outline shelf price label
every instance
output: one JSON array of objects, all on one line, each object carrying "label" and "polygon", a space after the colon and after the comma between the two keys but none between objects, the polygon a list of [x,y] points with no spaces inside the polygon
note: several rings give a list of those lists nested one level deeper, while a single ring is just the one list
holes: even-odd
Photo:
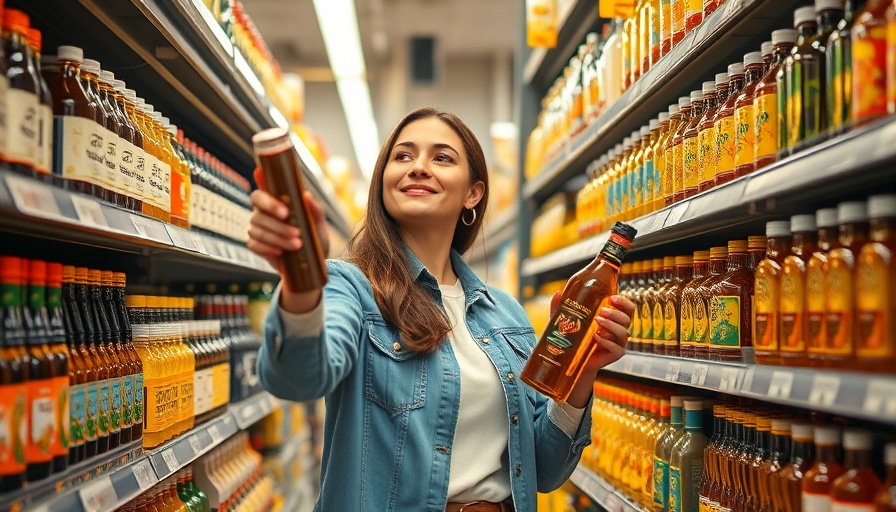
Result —
[{"label": "shelf price label", "polygon": [[709,371],[709,365],[701,363],[694,364],[691,376],[690,384],[702,386],[705,385],[706,378]]},{"label": "shelf price label", "polygon": [[83,506],[84,510],[92,512],[109,511],[117,507],[119,499],[112,484],[111,478],[107,476],[93,481],[83,487],[79,491],[79,497]]},{"label": "shelf price label", "polygon": [[725,392],[736,391],[738,388],[738,381],[740,378],[740,374],[741,370],[737,368],[723,368],[719,388],[719,390]]},{"label": "shelf price label", "polygon": [[677,382],[680,374],[681,365],[681,361],[670,361],[667,365],[665,377],[665,380]]},{"label": "shelf price label", "polygon": [[167,448],[162,453],[163,462],[164,461],[168,471],[166,472],[171,473],[178,469],[180,466],[179,462],[178,462],[173,448]]},{"label": "shelf price label", "polygon": [[16,208],[23,214],[46,218],[65,219],[61,215],[52,189],[34,181],[20,176],[10,175],[6,177],[6,183]]},{"label": "shelf price label", "polygon": [[750,392],[751,390],[755,375],[755,368],[751,367],[745,373],[743,381],[740,388],[742,392]]},{"label": "shelf price label", "polygon": [[196,435],[192,435],[188,437],[189,443],[193,451],[194,455],[199,455],[202,451],[202,446],[200,441]]},{"label": "shelf price label", "polygon": [[634,366],[634,360],[630,357],[626,357],[628,358],[623,358],[625,359],[623,363],[623,369],[624,373],[631,374],[633,370]]},{"label": "shelf price label", "polygon": [[212,424],[207,429],[210,436],[214,445],[218,445],[223,441],[223,437],[219,429],[217,424]]},{"label": "shelf price label", "polygon": [[133,466],[133,470],[132,470],[138,485],[141,491],[148,489],[154,485],[157,481],[148,459],[144,459]]},{"label": "shelf price label", "polygon": [[791,392],[794,378],[792,373],[784,371],[773,371],[767,393],[767,397],[774,398],[789,399]]},{"label": "shelf price label", "polygon": [[896,417],[896,382],[888,380],[878,379],[872,379],[869,383],[867,388],[865,400],[863,406],[864,412],[870,415],[883,415],[887,417]]},{"label": "shelf price label", "polygon": [[813,384],[808,399],[809,403],[815,405],[830,406],[835,403],[839,392],[841,381],[838,376],[824,375],[817,374],[813,378]]},{"label": "shelf price label", "polygon": [[101,229],[108,229],[109,225],[107,220],[99,203],[91,199],[73,193],[70,197],[77,216],[81,223],[89,227]]}]

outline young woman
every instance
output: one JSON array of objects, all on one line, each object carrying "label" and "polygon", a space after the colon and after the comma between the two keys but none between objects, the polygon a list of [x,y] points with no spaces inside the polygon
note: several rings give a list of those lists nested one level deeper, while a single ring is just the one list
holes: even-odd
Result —
[{"label": "young woman", "polygon": [[[594,341],[600,345],[566,403],[553,402],[522,383],[518,378],[537,338],[521,306],[512,297],[483,283],[461,259],[480,231],[488,196],[488,173],[481,147],[469,128],[454,115],[429,108],[414,111],[399,122],[381,150],[372,180],[366,219],[349,246],[350,260],[328,260],[329,283],[321,290],[300,294],[280,287],[265,322],[265,340],[258,359],[258,373],[266,390],[283,399],[303,401],[327,397],[320,495],[316,511],[411,511],[448,512],[534,511],[537,493],[556,489],[569,477],[590,439],[590,402],[596,370],[623,356],[633,304],[622,297],[613,297],[614,308],[601,311],[598,321],[601,327]],[[282,252],[302,246],[301,234],[285,223],[286,207],[264,191],[253,192],[249,248],[280,269]],[[309,196],[323,243],[327,240],[323,211]]]}]

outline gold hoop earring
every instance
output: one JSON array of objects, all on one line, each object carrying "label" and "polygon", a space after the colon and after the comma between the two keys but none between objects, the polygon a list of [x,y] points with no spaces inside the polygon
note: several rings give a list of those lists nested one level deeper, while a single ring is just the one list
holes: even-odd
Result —
[{"label": "gold hoop earring", "polygon": [[472,219],[468,222],[467,222],[462,213],[461,219],[462,223],[467,226],[472,226],[475,222],[477,217],[477,213],[475,209],[473,208],[468,208],[467,210],[472,212]]}]

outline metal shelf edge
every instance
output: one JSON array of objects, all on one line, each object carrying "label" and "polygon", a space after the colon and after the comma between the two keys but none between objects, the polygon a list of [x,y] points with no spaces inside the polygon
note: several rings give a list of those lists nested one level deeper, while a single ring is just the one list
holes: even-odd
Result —
[{"label": "metal shelf edge", "polygon": [[574,471],[569,480],[585,493],[609,512],[647,512],[645,509],[633,503],[613,486],[584,466],[580,464]]}]

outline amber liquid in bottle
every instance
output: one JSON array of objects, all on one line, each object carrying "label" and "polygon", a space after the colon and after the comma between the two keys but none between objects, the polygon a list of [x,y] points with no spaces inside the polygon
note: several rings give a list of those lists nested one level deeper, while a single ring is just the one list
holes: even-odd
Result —
[{"label": "amber liquid in bottle", "polygon": [[886,74],[887,64],[887,25],[886,12],[891,3],[887,0],[869,0],[857,15],[851,33],[852,55],[851,61],[852,67],[852,121],[859,125],[875,120],[887,114],[887,87]]},{"label": "amber liquid in bottle", "polygon": [[598,348],[591,340],[599,325],[593,320],[600,307],[609,305],[609,297],[616,292],[619,267],[627,249],[636,234],[635,229],[618,222],[612,229],[611,238],[593,261],[569,280],[561,296],[559,306],[549,322],[549,326],[539,341],[521,375],[522,380],[543,394],[560,401],[566,400],[591,354]]},{"label": "amber liquid in bottle", "polygon": [[702,89],[703,99],[693,103],[691,119],[684,133],[683,140],[683,172],[684,194],[685,198],[695,195],[698,191],[702,174],[701,171],[703,163],[700,157],[701,153],[700,126],[705,119],[710,108],[715,108],[716,104],[715,82],[705,82]]},{"label": "amber liquid in bottle", "polygon": [[7,491],[19,489],[24,485],[26,477],[26,463],[24,455],[27,441],[20,433],[27,428],[27,394],[26,381],[28,377],[27,357],[22,349],[26,342],[26,333],[22,318],[21,291],[23,280],[20,257],[0,256],[0,315],[0,385],[3,392],[3,404],[10,412],[9,419],[4,420],[9,431],[10,444],[0,460],[0,489]]},{"label": "amber liquid in bottle", "polygon": [[[102,371],[102,362],[97,357],[94,351],[96,331],[96,321],[93,311],[93,305],[89,297],[88,268],[78,267],[75,269],[76,291],[76,297],[84,329],[84,341],[79,347],[82,357],[86,364],[86,418],[84,424],[84,436],[86,444],[85,458],[90,458],[97,455],[101,436],[99,430],[99,410],[100,388],[106,385],[105,377]],[[106,434],[104,444],[108,446],[108,438]]]},{"label": "amber liquid in bottle", "polygon": [[822,426],[815,429],[816,460],[814,464],[806,471],[802,480],[802,507],[805,512],[813,512],[830,510],[830,492],[834,481],[845,471],[841,464],[840,427]]},{"label": "amber liquid in bottle", "polygon": [[860,369],[881,372],[892,372],[896,364],[896,257],[896,195],[882,195],[869,198],[870,233],[869,240],[859,252],[856,264],[856,357]]},{"label": "amber liquid in bottle", "polygon": [[806,279],[807,358],[810,366],[823,366],[825,358],[826,328],[826,299],[827,287],[825,281],[825,271],[830,250],[839,246],[836,223],[836,209],[825,209],[826,218],[824,225],[819,221],[817,236],[817,245],[807,264]]},{"label": "amber liquid in bottle", "polygon": [[701,283],[697,284],[695,298],[693,305],[695,358],[700,359],[710,359],[710,339],[711,335],[710,324],[713,292],[712,287],[723,278],[727,268],[728,252],[728,247],[715,247],[710,250],[709,274]]},{"label": "amber liquid in bottle", "polygon": [[672,204],[674,187],[673,178],[674,163],[670,162],[672,155],[670,141],[675,130],[679,127],[681,116],[678,105],[670,106],[670,117],[661,125],[662,131],[657,146],[657,167],[660,174],[660,184],[658,201],[661,206],[667,206]]},{"label": "amber liquid in bottle", "polygon": [[662,258],[657,258],[646,262],[645,270],[647,274],[647,279],[645,292],[642,298],[641,312],[642,318],[642,347],[644,352],[662,354],[662,341],[658,342],[656,334],[661,327],[654,325],[654,317],[653,313],[657,303],[657,292],[662,286]]},{"label": "amber liquid in bottle", "polygon": [[872,467],[872,433],[865,431],[847,431],[844,435],[844,446],[845,450],[844,461],[846,471],[833,482],[830,492],[831,505],[830,512],[873,512],[876,496],[883,486]]},{"label": "amber liquid in bottle", "polygon": [[53,123],[52,103],[48,85],[40,71],[42,33],[32,27],[28,31],[28,43],[31,50],[31,66],[39,100],[37,116],[38,120],[38,146],[35,161],[35,167],[36,175],[41,179],[48,182],[52,182]]},{"label": "amber liquid in bottle", "polygon": [[675,273],[675,262],[674,257],[663,257],[659,273],[660,279],[654,295],[654,302],[652,310],[653,319],[652,322],[655,347],[655,353],[662,354],[666,354],[669,342],[666,335],[665,307],[666,299],[666,292],[671,284]]},{"label": "amber liquid in bottle", "polygon": [[815,224],[814,215],[795,216],[791,221],[794,231],[789,253],[784,257],[780,272],[780,291],[779,314],[779,352],[781,363],[786,366],[804,366],[808,364],[806,349],[808,334],[808,324],[806,316],[806,267],[812,252],[817,245],[814,228]]},{"label": "amber liquid in bottle", "polygon": [[692,103],[682,106],[680,111],[681,119],[680,123],[670,139],[670,145],[666,151],[666,158],[667,172],[672,172],[672,202],[667,201],[667,205],[681,201],[684,197],[683,141],[684,132],[687,128],[691,120],[692,112],[695,105]]},{"label": "amber liquid in bottle", "polygon": [[846,0],[844,18],[838,22],[836,29],[831,32],[826,42],[825,60],[826,86],[827,126],[831,135],[837,135],[852,124],[852,96],[853,92],[852,79],[853,75],[852,54],[852,40],[851,36],[857,13],[862,10],[865,2],[861,0]]},{"label": "amber liquid in bottle", "polygon": [[886,468],[886,473],[882,488],[875,497],[875,504],[874,508],[875,512],[891,512],[896,511],[896,443],[888,443],[885,447],[884,461]]},{"label": "amber liquid in bottle", "polygon": [[744,355],[743,349],[752,347],[751,318],[754,281],[753,274],[748,267],[747,259],[747,243],[737,240],[728,243],[728,260],[725,274],[711,284],[712,297],[710,309],[710,330],[709,334],[710,358],[714,360],[741,361]]},{"label": "amber liquid in bottle", "polygon": [[761,60],[761,54],[748,54],[746,58],[751,58],[745,69],[745,86],[735,101],[735,178],[741,177],[751,173],[754,169],[755,153],[755,138],[754,134],[755,118],[754,102],[756,93],[756,89],[762,76],[764,64]]},{"label": "amber liquid in bottle", "polygon": [[764,364],[781,364],[779,327],[782,267],[791,245],[791,239],[789,235],[789,223],[785,222],[781,225],[769,223],[767,228],[768,238],[766,256],[758,265],[755,271],[754,288],[754,321],[753,344],[757,362]]},{"label": "amber liquid in bottle", "polygon": [[696,357],[695,320],[695,301],[699,299],[697,292],[697,287],[707,277],[709,268],[709,251],[695,251],[693,257],[692,278],[683,285],[681,291],[679,322],[680,357],[691,358]]},{"label": "amber liquid in bottle", "polygon": [[698,171],[697,175],[698,193],[708,190],[714,186],[715,169],[717,165],[715,151],[716,135],[714,121],[720,106],[727,99],[728,89],[728,81],[715,82],[715,93],[708,98],[705,113],[698,122]]},{"label": "amber liquid in bottle", "polygon": [[77,464],[86,458],[85,426],[87,414],[86,408],[87,378],[87,370],[89,363],[85,361],[80,347],[84,344],[84,327],[77,301],[75,290],[75,268],[71,266],[63,266],[63,296],[62,300],[67,338],[70,357],[69,363],[70,401],[69,432],[69,465]]},{"label": "amber liquid in bottle", "polygon": [[[842,216],[843,204],[838,209],[838,216],[841,220],[839,230],[839,247],[833,249],[829,252],[825,269],[825,328],[824,353],[827,366],[838,368],[849,368],[854,361],[855,353],[854,342],[857,334],[855,314],[855,260],[861,249],[867,240],[869,226],[866,219],[860,219],[844,221]],[[865,217],[864,204],[859,203],[862,210],[862,216]]]},{"label": "amber liquid in bottle", "polygon": [[771,441],[769,458],[763,461],[759,468],[758,477],[760,479],[759,512],[775,512],[783,509],[782,500],[782,492],[779,481],[779,473],[785,466],[791,450],[790,443],[790,421],[785,419],[772,419]]},{"label": "amber liquid in bottle", "polygon": [[754,152],[755,158],[753,168],[757,170],[776,161],[779,141],[778,127],[779,129],[778,94],[784,95],[784,91],[778,91],[777,82],[777,75],[783,63],[793,46],[793,42],[787,41],[782,37],[789,33],[775,31],[781,39],[774,47],[773,60],[768,72],[764,75],[756,86],[753,105],[755,121],[754,130]]},{"label": "amber liquid in bottle", "polygon": [[63,318],[64,312],[62,305],[62,289],[63,269],[61,263],[47,263],[46,309],[50,351],[54,367],[54,385],[53,389],[57,400],[57,413],[54,419],[55,425],[55,436],[51,451],[53,455],[53,473],[63,472],[68,466],[69,447],[71,442],[70,435],[70,383],[69,368],[71,363],[68,348],[66,344],[66,330]]},{"label": "amber liquid in bottle", "polygon": [[713,434],[703,454],[704,460],[704,467],[703,476],[699,490],[699,509],[706,511],[712,510],[713,507],[719,505],[713,503],[711,498],[712,489],[719,477],[718,468],[718,452],[725,433],[726,425],[727,408],[723,405],[713,405]]},{"label": "amber liquid in bottle", "polygon": [[802,481],[807,470],[814,464],[815,456],[815,446],[813,442],[813,430],[811,425],[803,424],[793,424],[792,429],[792,447],[790,461],[778,474],[778,484],[781,491],[781,496],[783,507],[783,512],[802,512]]},{"label": "amber liquid in bottle", "polygon": [[328,281],[323,252],[318,238],[316,225],[303,197],[304,189],[301,170],[297,155],[286,131],[281,129],[268,129],[257,134],[252,138],[259,164],[264,174],[265,186],[269,192],[289,207],[290,213],[287,222],[300,230],[304,241],[301,249],[294,251],[287,251],[282,255],[285,285],[294,292],[310,291],[322,288]]},{"label": "amber liquid in bottle", "polygon": [[128,443],[131,439],[130,423],[125,424],[124,419],[125,387],[125,381],[128,377],[127,369],[128,365],[121,350],[122,330],[115,310],[112,290],[113,282],[113,273],[109,271],[102,271],[99,292],[102,298],[101,303],[110,327],[110,335],[109,342],[104,345],[110,361],[110,376],[112,380],[110,390],[110,431],[117,430],[117,440],[113,439],[110,443],[110,447]]},{"label": "amber liquid in bottle", "polygon": [[24,12],[7,8],[3,13],[3,47],[8,67],[6,73],[9,83],[9,88],[6,92],[6,120],[7,130],[6,153],[3,157],[6,163],[12,170],[28,176],[35,176],[35,160],[38,146],[37,133],[37,116],[40,103],[38,93],[38,86],[34,78],[35,74],[31,60],[31,50],[27,44],[28,17]]},{"label": "amber liquid in bottle", "polygon": [[677,256],[675,260],[675,275],[670,285],[666,290],[664,296],[664,312],[663,317],[665,324],[664,332],[666,343],[666,355],[680,356],[681,332],[681,309],[683,288],[693,278],[693,261],[691,256]]},{"label": "amber liquid in bottle", "polygon": [[716,152],[716,172],[713,185],[718,186],[733,180],[736,176],[735,171],[735,134],[736,130],[735,119],[736,102],[746,83],[742,64],[731,64],[729,68],[729,97],[719,108],[719,112],[714,122],[717,135]]}]

